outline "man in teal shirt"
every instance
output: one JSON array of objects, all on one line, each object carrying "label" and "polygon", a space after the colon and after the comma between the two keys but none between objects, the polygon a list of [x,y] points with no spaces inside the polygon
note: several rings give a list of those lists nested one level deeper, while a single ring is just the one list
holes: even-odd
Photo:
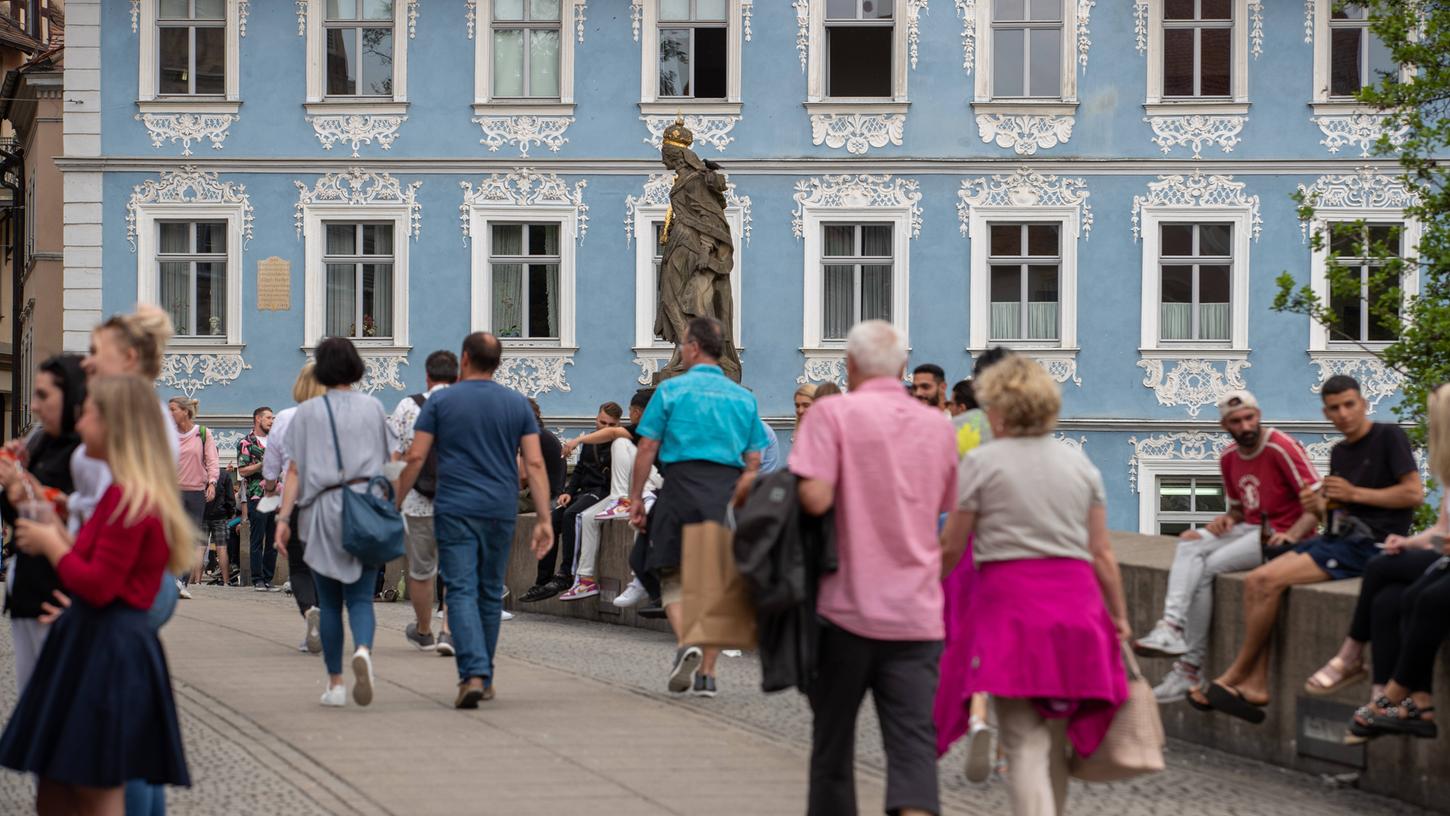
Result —
[{"label": "man in teal shirt", "polygon": [[[637,428],[640,439],[631,482],[631,523],[648,538],[647,569],[659,576],[666,613],[679,641],[682,633],[681,541],[683,525],[709,521],[724,522],[728,504],[742,502],[761,465],[761,452],[769,444],[754,395],[725,376],[718,360],[724,349],[724,327],[717,319],[701,317],[691,321],[680,350],[687,373],[661,382]],[[677,694],[693,689],[700,696],[716,695],[714,668],[718,651],[680,642],[667,686]],[[651,468],[658,462],[665,479],[652,511],[647,515],[641,496]]]}]

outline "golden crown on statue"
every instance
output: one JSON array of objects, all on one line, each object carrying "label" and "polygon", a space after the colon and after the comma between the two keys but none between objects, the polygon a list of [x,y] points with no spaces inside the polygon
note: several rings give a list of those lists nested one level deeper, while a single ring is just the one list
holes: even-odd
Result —
[{"label": "golden crown on statue", "polygon": [[679,148],[690,148],[693,142],[693,133],[685,124],[682,116],[677,116],[675,122],[667,126],[663,134],[663,144]]}]

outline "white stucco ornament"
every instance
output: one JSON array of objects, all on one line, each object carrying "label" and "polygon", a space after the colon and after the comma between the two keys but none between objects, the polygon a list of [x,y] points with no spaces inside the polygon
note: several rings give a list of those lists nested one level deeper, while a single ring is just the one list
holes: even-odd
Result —
[{"label": "white stucco ornament", "polygon": [[[978,3],[990,4],[990,0],[955,0],[956,10],[963,23],[961,34],[963,54],[963,68],[969,73],[973,72],[977,45],[977,15]],[[1096,0],[1075,0],[1077,19],[1076,51],[1079,70],[1086,72],[1091,45],[1090,22],[1091,13],[1096,4]],[[1146,42],[1140,49],[1146,46]]]},{"label": "white stucco ornament", "polygon": [[531,144],[546,147],[553,152],[558,152],[568,140],[564,134],[574,121],[572,116],[505,115],[507,116],[475,116],[472,121],[480,126],[483,136],[479,143],[496,153],[503,145],[512,144],[518,147],[521,158],[527,158]]},{"label": "white stucco ornament", "polygon": [[1195,359],[1166,360],[1159,358],[1142,359],[1136,364],[1146,372],[1142,385],[1154,391],[1158,404],[1169,407],[1181,406],[1186,408],[1189,416],[1196,419],[1204,406],[1215,405],[1220,397],[1231,390],[1247,388],[1241,372],[1252,365],[1246,360],[1238,359],[1223,360]]},{"label": "white stucco ornament", "polygon": [[648,387],[654,385],[654,376],[662,369],[669,359],[671,352],[665,351],[658,355],[641,354],[633,359],[632,363],[640,368],[640,374],[636,380],[639,385]]},{"label": "white stucco ornament", "polygon": [[1400,126],[1392,129],[1385,127],[1385,116],[1376,113],[1353,112],[1342,114],[1325,114],[1311,118],[1325,136],[1319,142],[1332,154],[1336,154],[1345,147],[1358,147],[1362,158],[1369,157],[1383,136],[1387,136],[1392,147],[1398,148],[1404,143],[1408,135],[1408,126]]},{"label": "white stucco ornament", "polygon": [[1012,149],[1018,156],[1033,155],[1040,149],[1049,149],[1065,143],[1070,139],[1076,119],[1069,115],[986,113],[976,115],[976,121],[982,141],[989,144],[995,142],[999,147]]},{"label": "white stucco ornament", "polygon": [[241,117],[235,114],[187,113],[137,113],[135,119],[142,122],[149,134],[153,147],[161,148],[165,142],[182,143],[182,156],[192,156],[191,144],[209,141],[214,150],[221,150],[231,125]]},{"label": "white stucco ornament", "polygon": [[797,25],[796,46],[802,72],[807,70],[809,51],[810,19],[810,0],[793,0],[793,8],[795,12]]},{"label": "white stucco ornament", "polygon": [[1085,453],[1085,445],[1087,440],[1085,436],[1080,436],[1076,438],[1072,438],[1065,433],[1057,432],[1052,437],[1062,444],[1077,451]]},{"label": "white stucco ornament", "polygon": [[1138,484],[1140,463],[1147,461],[1174,462],[1187,462],[1217,460],[1232,441],[1228,435],[1223,433],[1208,433],[1195,431],[1152,435],[1141,439],[1131,435],[1128,440],[1134,452],[1129,461],[1129,489],[1136,494],[1139,490]]},{"label": "white stucco ornament", "polygon": [[220,182],[215,171],[203,171],[192,165],[183,165],[177,171],[164,171],[159,179],[146,181],[134,187],[127,206],[127,237],[133,252],[136,251],[138,208],[148,204],[173,204],[184,203],[229,204],[240,205],[242,212],[241,230],[244,248],[253,236],[254,213],[245,185],[229,182]]},{"label": "white stucco ornament", "polygon": [[1033,207],[1069,207],[1077,209],[1083,236],[1090,235],[1094,220],[1093,211],[1088,201],[1090,194],[1084,179],[1047,174],[1024,166],[1009,174],[995,174],[989,177],[963,180],[959,190],[957,208],[960,232],[963,237],[970,238],[970,217],[973,208]]},{"label": "white stucco ornament", "polygon": [[1348,375],[1359,381],[1361,392],[1368,404],[1369,413],[1373,414],[1378,404],[1384,399],[1399,393],[1404,381],[1403,376],[1397,371],[1387,366],[1376,357],[1364,354],[1340,357],[1316,356],[1312,361],[1318,370],[1318,381],[1310,390],[1319,395],[1325,382],[1331,377],[1337,375]]},{"label": "white stucco ornament", "polygon": [[535,398],[550,391],[568,392],[572,390],[567,381],[565,367],[573,364],[573,355],[549,354],[532,355],[522,351],[519,356],[505,356],[494,376],[494,381],[503,386],[514,389],[528,397]]},{"label": "white stucco ornament", "polygon": [[888,144],[901,146],[906,118],[905,114],[887,113],[827,113],[810,115],[813,144],[838,149],[844,147],[851,155],[862,155],[872,148],[883,148]]},{"label": "white stucco ornament", "polygon": [[1240,135],[1248,120],[1246,115],[1210,115],[1194,114],[1165,116],[1159,115],[1143,117],[1154,132],[1153,140],[1166,156],[1175,146],[1186,146],[1190,148],[1194,159],[1201,159],[1203,149],[1208,146],[1216,146],[1226,153],[1230,153],[1240,140]]},{"label": "white stucco ornament", "polygon": [[471,209],[476,206],[508,206],[522,208],[537,206],[562,206],[574,208],[576,216],[576,244],[584,239],[588,230],[589,208],[582,198],[588,182],[579,180],[571,190],[564,178],[552,173],[540,173],[528,167],[522,167],[507,173],[495,173],[482,180],[476,189],[470,181],[459,182],[464,194],[459,210],[463,240],[466,246],[471,238]]},{"label": "white stucco ornament", "polygon": [[[1298,185],[1298,191],[1305,203],[1316,208],[1337,209],[1373,209],[1402,210],[1418,205],[1418,197],[1399,176],[1378,172],[1373,166],[1364,166],[1352,174],[1321,175],[1312,185]],[[1311,222],[1301,219],[1301,240],[1307,240]]]},{"label": "white stucco ornament", "polygon": [[[721,153],[735,139],[730,133],[742,117],[735,115],[683,114],[686,127],[693,133],[695,144],[706,144]],[[676,116],[640,116],[650,134],[643,141],[657,149],[662,146],[664,130],[675,121]]]},{"label": "white stucco ornament", "polygon": [[236,380],[242,371],[252,368],[245,361],[240,352],[220,351],[216,353],[168,353],[163,356],[161,375],[158,379],[159,385],[180,391],[189,398],[194,398],[197,393],[211,385],[226,385]]},{"label": "white stucco ornament", "polygon": [[1059,384],[1064,384],[1070,381],[1081,388],[1082,382],[1077,369],[1077,362],[1075,357],[1042,356],[1035,358],[1052,379]]},{"label": "white stucco ornament", "polygon": [[832,382],[844,388],[846,384],[846,365],[844,355],[837,357],[831,357],[809,356],[805,358],[803,372],[797,379],[798,384],[804,384]]},{"label": "white stucco ornament", "polygon": [[356,389],[368,394],[373,394],[384,389],[400,391],[407,390],[400,371],[401,366],[408,365],[407,354],[370,352],[366,349],[359,350],[365,366],[365,372],[361,381],[356,385]]},{"label": "white stucco ornament", "polygon": [[[639,209],[645,207],[669,207],[669,198],[675,176],[671,173],[659,173],[651,175],[644,185],[641,195],[637,196],[631,195],[626,197],[625,207],[626,211],[624,222],[627,246],[632,242]],[[752,233],[752,203],[750,197],[739,194],[733,183],[728,186],[725,196],[727,214],[732,210],[738,210],[741,216],[741,237],[744,244],[749,244]]]},{"label": "white stucco ornament", "polygon": [[358,158],[361,145],[376,143],[384,150],[390,150],[397,137],[399,129],[407,119],[407,115],[375,114],[330,114],[305,117],[306,121],[313,127],[315,134],[325,150],[331,150],[334,145],[340,143],[350,146],[353,158]]},{"label": "white stucco ornament", "polygon": [[806,208],[879,208],[888,209],[909,208],[911,226],[910,237],[914,239],[920,236],[922,212],[920,205],[922,196],[917,180],[894,178],[889,174],[841,174],[800,180],[796,183],[794,198],[797,204],[792,223],[793,233],[797,239],[804,238],[804,216]]},{"label": "white stucco ornament", "polygon": [[416,240],[421,231],[421,204],[417,199],[417,192],[422,185],[422,181],[415,181],[405,186],[395,177],[388,173],[371,171],[361,167],[352,167],[343,172],[326,174],[310,189],[302,181],[293,181],[299,192],[298,202],[294,206],[294,223],[298,237],[302,235],[306,207],[316,204],[344,204],[357,207],[382,204],[406,206],[409,212],[409,235]]},{"label": "white stucco ornament", "polygon": [[1249,209],[1251,237],[1256,241],[1260,238],[1262,227],[1259,196],[1246,194],[1246,183],[1234,181],[1232,176],[1206,175],[1197,169],[1190,175],[1175,174],[1158,176],[1158,181],[1148,183],[1148,195],[1133,196],[1131,224],[1134,240],[1141,240],[1141,215],[1144,207],[1243,207]]}]

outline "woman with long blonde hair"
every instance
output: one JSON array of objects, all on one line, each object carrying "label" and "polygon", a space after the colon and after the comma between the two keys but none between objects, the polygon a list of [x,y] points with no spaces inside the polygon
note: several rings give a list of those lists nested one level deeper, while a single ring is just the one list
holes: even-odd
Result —
[{"label": "woman with long blonde hair", "polygon": [[1390,535],[1383,544],[1383,553],[1368,562],[1349,634],[1335,657],[1306,682],[1305,692],[1317,696],[1329,694],[1359,679],[1365,673],[1363,649],[1371,644],[1371,703],[1356,710],[1349,727],[1351,743],[1386,734],[1406,735],[1434,739],[1438,733],[1430,689],[1437,649],[1450,632],[1450,551],[1445,541],[1450,531],[1450,459],[1450,384],[1442,384],[1431,392],[1427,406],[1430,470],[1443,489],[1438,523],[1415,536]]},{"label": "woman with long blonde hair", "polygon": [[[149,383],[131,375],[92,379],[77,430],[89,456],[108,464],[113,481],[74,541],[58,521],[19,520],[16,545],[25,553],[46,558],[55,568],[72,605],[56,622],[29,683],[0,740],[0,766],[38,775],[37,808],[38,813],[121,813],[124,783],[135,778],[176,785],[190,785],[165,656],[148,615],[164,572],[179,573],[189,567],[197,530],[186,513],[176,487],[176,468],[166,440],[169,433]],[[126,689],[125,706],[114,705],[116,689]]]}]

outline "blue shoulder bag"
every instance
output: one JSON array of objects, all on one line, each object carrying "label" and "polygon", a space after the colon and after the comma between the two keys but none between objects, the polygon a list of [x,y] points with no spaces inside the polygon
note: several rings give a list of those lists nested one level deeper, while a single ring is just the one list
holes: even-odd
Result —
[{"label": "blue shoulder bag", "polygon": [[[394,490],[390,481],[380,475],[368,479],[346,480],[333,412],[328,397],[324,394],[323,399],[328,412],[339,472],[339,484],[327,489],[340,489],[342,496],[342,545],[345,551],[369,566],[381,566],[404,555],[404,522],[401,514],[394,504]],[[367,489],[361,492],[352,490],[349,485],[366,483]]]}]

